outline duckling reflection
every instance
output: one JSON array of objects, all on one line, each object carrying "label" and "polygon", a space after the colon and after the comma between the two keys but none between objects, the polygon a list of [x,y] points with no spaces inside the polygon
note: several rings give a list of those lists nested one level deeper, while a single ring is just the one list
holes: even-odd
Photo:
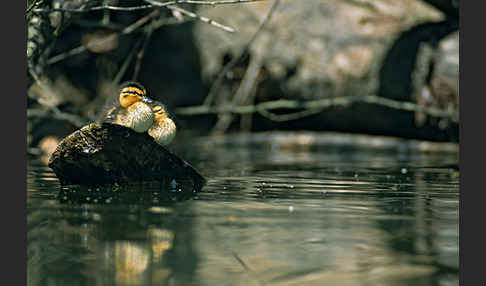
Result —
[{"label": "duckling reflection", "polygon": [[106,108],[106,112],[103,113],[101,120],[105,122],[108,122],[124,126],[130,128],[135,131],[141,133],[147,131],[154,122],[155,117],[151,107],[149,106],[154,102],[149,98],[147,97],[145,88],[141,85],[135,82],[129,82],[122,84],[119,95],[117,100],[113,100]]},{"label": "duckling reflection", "polygon": [[173,120],[169,116],[167,112],[165,107],[161,104],[157,102],[154,102],[152,109],[155,116],[153,124],[148,130],[148,134],[161,146],[166,146],[171,143],[174,138],[176,134],[176,126]]}]

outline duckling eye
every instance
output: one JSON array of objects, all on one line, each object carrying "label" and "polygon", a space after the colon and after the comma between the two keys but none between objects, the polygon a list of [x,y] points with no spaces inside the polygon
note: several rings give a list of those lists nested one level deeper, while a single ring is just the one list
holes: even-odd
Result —
[{"label": "duckling eye", "polygon": [[121,92],[121,97],[124,98],[131,98],[139,100],[142,100],[142,96],[139,95],[135,93],[131,92],[123,92],[122,94]]}]

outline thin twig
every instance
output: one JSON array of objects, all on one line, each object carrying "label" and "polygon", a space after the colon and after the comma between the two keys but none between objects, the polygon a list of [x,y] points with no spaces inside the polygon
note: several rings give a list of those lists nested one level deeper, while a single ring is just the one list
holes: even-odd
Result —
[{"label": "thin twig", "polygon": [[283,122],[300,119],[320,113],[325,109],[323,108],[312,108],[314,109],[310,109],[298,112],[285,114],[276,114],[264,109],[258,109],[257,112],[262,116],[270,120],[277,122]]},{"label": "thin twig", "polygon": [[269,11],[255,33],[253,35],[244,47],[240,50],[236,56],[231,59],[231,60],[223,69],[218,75],[216,79],[211,87],[209,92],[207,96],[204,101],[204,105],[210,106],[214,98],[221,86],[224,76],[241,60],[243,56],[249,49],[251,45],[260,34],[263,30],[263,29],[267,24],[270,20],[280,1],[281,0],[274,0],[274,1]]},{"label": "thin twig", "polygon": [[181,18],[171,17],[169,18],[161,18],[155,19],[155,22],[153,23],[154,27],[154,31],[161,27],[161,26],[170,25],[179,25],[189,21],[187,18],[179,19]]},{"label": "thin twig", "polygon": [[[59,54],[48,59],[47,62],[48,65],[51,65],[58,62],[66,59],[77,54],[79,54],[87,50],[87,47],[82,45],[75,48],[74,48],[67,52]],[[99,44],[99,41],[96,41],[96,44]],[[107,40],[107,38],[106,38],[102,41]]]},{"label": "thin twig", "polygon": [[[247,103],[248,98],[254,89],[256,89],[256,83],[258,75],[263,63],[263,59],[258,55],[253,55],[251,59],[247,69],[238,89],[233,97],[231,104],[235,106]],[[224,133],[229,127],[232,121],[233,121],[234,115],[230,113],[225,113],[220,115],[217,122],[214,127],[212,132],[213,134],[220,133]]]},{"label": "thin twig", "polygon": [[121,80],[127,69],[137,51],[143,40],[143,37],[141,37],[134,45],[129,54],[126,58],[119,71],[113,80],[114,85],[118,85],[121,81]]},{"label": "thin twig", "polygon": [[127,27],[123,30],[122,30],[121,34],[129,34],[131,33],[152,19],[158,16],[159,16],[160,12],[159,10],[155,10],[150,13],[136,21],[135,23]]},{"label": "thin twig", "polygon": [[[190,3],[187,1],[173,1],[162,3],[150,0],[143,0],[152,5],[147,5],[132,7],[121,7],[107,6],[107,5],[95,7],[79,9],[71,9],[63,8],[49,9],[49,13],[53,11],[76,12],[86,12],[98,10],[109,9],[123,11],[129,11],[159,7],[164,7],[171,10],[176,11],[187,16],[204,22],[229,32],[235,32],[233,28],[226,26],[208,18],[200,16],[195,13],[186,10],[176,6],[169,5],[175,3]],[[62,53],[51,58],[47,62],[47,64],[53,64],[85,51],[92,45],[97,45],[101,44],[105,41],[109,41],[111,37],[118,36],[116,35],[112,35],[104,39],[98,41],[94,41],[85,46],[81,45],[68,51],[69,52]],[[120,32],[123,35],[129,34],[136,30],[143,25],[149,20],[159,14],[159,10],[155,10],[146,16],[140,19]],[[48,9],[39,9],[39,11],[35,10],[32,11],[43,12],[47,12]],[[225,1],[223,4],[236,3],[238,2]],[[207,2],[201,1],[196,4],[210,4]],[[246,2],[252,2],[251,0]]]},{"label": "thin twig", "polygon": [[212,1],[192,0],[182,0],[178,1],[171,1],[173,2],[177,2],[173,4],[180,4],[184,3],[191,4],[208,5],[215,6],[213,5],[230,4],[237,4],[248,3],[257,2],[268,1],[266,0],[226,0]]},{"label": "thin twig", "polygon": [[265,0],[226,0],[214,1],[192,0],[177,0],[162,2],[160,2],[152,0],[143,0],[146,2],[154,6],[161,7],[165,7],[169,5],[186,4],[208,5],[213,6],[223,4],[238,4],[256,2],[267,1]]},{"label": "thin twig", "polygon": [[42,88],[47,88],[46,86],[41,80],[35,71],[33,64],[29,64],[28,67],[28,71],[29,73],[37,84]]},{"label": "thin twig", "polygon": [[142,46],[140,50],[137,54],[137,60],[135,66],[134,75],[133,73],[132,80],[134,80],[134,82],[137,78],[141,68],[141,64],[147,47],[149,42],[150,42],[151,36],[154,30],[155,26],[153,22],[147,28],[145,35],[145,38]]},{"label": "thin twig", "polygon": [[201,5],[203,4],[207,5],[228,4],[246,3],[253,2],[257,1],[243,1],[239,0],[217,1],[201,1],[179,0],[160,3],[160,2],[152,0],[143,0],[146,2],[154,6],[159,7],[164,7],[173,11],[176,11],[189,17],[199,20],[203,22],[224,30],[228,32],[235,32],[235,29],[222,24],[215,21],[206,17],[201,16],[193,12],[192,12],[173,5],[178,4],[197,4]]},{"label": "thin twig", "polygon": [[409,111],[413,112],[420,111],[434,117],[449,118],[455,122],[458,122],[458,114],[457,110],[447,110],[431,107],[425,107],[409,102],[403,102],[373,95],[366,96],[350,96],[330,98],[309,101],[279,100],[265,102],[254,105],[234,106],[230,104],[212,107],[203,105],[192,107],[185,107],[176,109],[175,113],[179,115],[191,115],[214,114],[227,113],[242,114],[246,114],[264,111],[280,109],[304,109],[313,110],[320,109],[320,111],[329,108],[339,106],[348,106],[354,103],[367,103],[387,107],[398,110]]},{"label": "thin twig", "polygon": [[198,15],[195,13],[186,10],[176,6],[171,5],[167,5],[166,8],[167,8],[174,11],[180,12],[180,13],[192,18],[196,19],[208,24],[224,30],[228,32],[235,32],[235,29],[234,29],[230,27],[219,23],[211,19]]},{"label": "thin twig", "polygon": [[47,64],[53,64],[60,61],[85,51],[92,46],[99,45],[107,41],[111,40],[115,37],[121,35],[127,35],[132,33],[145,24],[151,19],[159,15],[159,10],[155,10],[139,19],[134,23],[126,27],[120,32],[117,34],[112,34],[105,38],[98,40],[93,41],[87,44],[86,46],[82,45],[64,53],[59,54],[51,58],[47,62]]},{"label": "thin twig", "polygon": [[35,2],[41,1],[42,0],[37,0],[27,9],[27,13],[32,10],[33,12],[40,13],[62,12],[77,13],[85,13],[95,11],[104,10],[123,11],[127,11],[127,12],[140,10],[151,9],[155,7],[166,7],[170,5],[183,4],[187,4],[208,5],[212,6],[226,4],[237,4],[257,2],[265,1],[267,0],[232,0],[210,1],[186,0],[173,1],[163,2],[163,3],[151,0],[146,0],[144,1],[151,4],[147,5],[142,5],[138,6],[126,7],[107,5],[96,6],[87,8],[49,8],[31,9],[35,6]]},{"label": "thin twig", "polygon": [[86,8],[60,8],[38,9],[34,9],[33,12],[40,13],[62,12],[77,13],[84,13],[102,10],[126,11],[132,11],[150,9],[154,8],[154,6],[152,5],[145,5],[129,7],[122,7],[106,5],[101,5],[103,6],[98,6]]},{"label": "thin twig", "polygon": [[[256,89],[256,83],[259,72],[263,64],[263,58],[259,54],[255,54],[250,59],[250,61],[244,76],[237,91],[233,97],[231,104],[235,106],[238,105],[247,103],[249,96],[256,93],[251,92]],[[218,120],[212,130],[212,134],[224,133],[229,127],[234,117],[234,115],[230,113],[224,113],[218,115]],[[251,44],[257,37],[263,29],[263,28],[268,22],[279,3],[279,0],[274,0],[273,4],[262,23],[249,42],[243,51],[247,50]],[[225,69],[233,63],[230,62],[225,68]],[[234,59],[239,60],[239,56]],[[219,74],[225,74],[225,72]]]},{"label": "thin twig", "polygon": [[[47,110],[43,110],[27,109],[27,118],[38,117],[47,117],[51,118],[65,121],[69,122],[78,128],[86,124],[86,121],[82,118],[75,115],[62,112],[55,106],[50,106],[46,104],[41,100],[35,98],[40,105],[47,107]],[[30,65],[28,68],[28,71],[39,87],[43,90],[49,93],[52,93],[52,89],[51,85],[47,82],[43,81],[37,74],[34,69],[34,67]]]},{"label": "thin twig", "polygon": [[[110,11],[108,10],[104,10],[103,13],[103,17],[101,21],[102,24],[105,25],[109,24],[110,22]],[[107,4],[109,0],[103,0],[104,5],[109,5]]]},{"label": "thin twig", "polygon": [[36,6],[38,2],[43,1],[41,0],[34,0],[31,4],[27,9],[26,12],[27,17],[29,13],[33,8],[34,7]]},{"label": "thin twig", "polygon": [[87,122],[86,120],[81,117],[75,115],[62,112],[56,107],[51,107],[46,110],[32,109],[28,109],[27,112],[27,118],[50,118],[69,122],[70,123],[74,126],[78,128],[84,126]]},{"label": "thin twig", "polygon": [[263,64],[263,57],[257,54],[252,56],[244,76],[242,80],[238,89],[233,97],[232,104],[237,105],[244,104],[248,99],[248,97],[252,90],[255,86],[256,81]]}]

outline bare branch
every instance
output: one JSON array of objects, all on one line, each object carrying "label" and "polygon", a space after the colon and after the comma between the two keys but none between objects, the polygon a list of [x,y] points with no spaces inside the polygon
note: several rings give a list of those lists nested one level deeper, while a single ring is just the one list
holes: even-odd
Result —
[{"label": "bare branch", "polygon": [[284,122],[298,119],[303,118],[317,114],[322,112],[325,108],[312,108],[314,109],[309,109],[298,112],[285,114],[276,114],[269,111],[265,109],[258,109],[257,112],[262,116],[270,120],[277,122]]},{"label": "bare branch", "polygon": [[119,71],[113,80],[114,85],[118,85],[123,77],[136,52],[139,48],[142,42],[143,38],[140,38],[133,46],[130,53],[129,54],[126,58]]},{"label": "bare branch", "polygon": [[60,120],[69,122],[70,123],[74,126],[78,128],[84,126],[87,122],[84,118],[77,116],[73,114],[62,112],[57,108],[56,107],[52,107],[46,110],[34,109],[28,109],[27,112],[27,118],[47,118]]},{"label": "bare branch", "polygon": [[26,15],[28,15],[33,8],[34,7],[38,4],[39,1],[42,1],[40,0],[36,0],[34,1],[33,1],[29,7],[28,7],[26,11]]},{"label": "bare branch", "polygon": [[238,62],[242,57],[246,51],[248,51],[251,45],[260,34],[263,30],[263,29],[267,24],[270,20],[280,1],[281,0],[274,0],[274,1],[269,11],[255,33],[247,43],[240,51],[223,69],[218,75],[216,79],[211,87],[207,97],[204,102],[204,105],[211,105],[214,98],[221,86],[224,77]]},{"label": "bare branch", "polygon": [[171,9],[169,10],[177,11],[189,17],[194,18],[203,22],[214,26],[222,29],[228,32],[234,32],[236,31],[232,28],[219,23],[211,19],[201,16],[200,16],[195,13],[186,10],[176,6],[170,5],[166,5],[166,8]]},{"label": "bare branch", "polygon": [[147,47],[150,41],[152,34],[155,29],[156,28],[154,23],[151,23],[149,27],[146,29],[145,36],[142,47],[141,48],[138,52],[137,55],[137,61],[136,61],[134,73],[132,77],[132,80],[136,80],[138,76],[139,72],[141,68],[141,64]]},{"label": "bare branch", "polygon": [[[253,90],[256,90],[257,80],[260,70],[263,64],[263,60],[260,56],[256,55],[251,57],[249,65],[242,80],[238,89],[233,97],[231,104],[235,106],[237,105],[246,104],[248,100],[250,95],[254,95]],[[212,133],[224,133],[230,125],[234,117],[230,112],[226,114],[220,114],[219,118],[212,131]]]},{"label": "bare branch", "polygon": [[125,11],[132,11],[150,9],[157,7],[166,7],[171,5],[182,4],[210,5],[212,6],[226,4],[236,4],[258,2],[267,1],[265,0],[228,0],[212,1],[190,0],[177,0],[173,1],[161,2],[150,0],[144,0],[150,5],[144,5],[128,7],[124,7],[108,5],[95,6],[93,7],[76,9],[72,8],[43,8],[33,9],[36,3],[41,0],[37,0],[31,4],[26,13],[30,12],[30,11],[38,13],[64,12],[75,13],[83,13],[102,10]]},{"label": "bare branch", "polygon": [[130,7],[124,7],[105,5],[101,5],[103,6],[98,6],[86,8],[80,8],[76,9],[70,8],[58,8],[40,9],[36,9],[32,10],[33,12],[40,13],[62,12],[77,13],[85,13],[95,11],[103,10],[126,11],[132,11],[150,9],[154,8],[154,6],[152,5],[145,5]]},{"label": "bare branch", "polygon": [[[219,114],[222,113],[245,114],[258,112],[263,113],[272,120],[281,121],[291,120],[314,114],[328,108],[339,106],[348,106],[354,103],[368,103],[388,107],[394,109],[415,112],[419,111],[431,116],[443,118],[448,118],[455,122],[458,122],[458,110],[447,110],[430,107],[425,107],[409,102],[403,102],[372,95],[366,96],[350,96],[331,98],[309,101],[279,100],[263,102],[256,105],[246,105],[242,106],[224,105],[212,107],[204,105],[192,107],[179,108],[175,110],[175,114],[184,115]],[[312,110],[316,112],[302,113],[296,116],[297,113],[287,118],[283,117],[290,114],[276,116],[283,116],[278,119],[265,111],[277,109],[297,109]]]},{"label": "bare branch", "polygon": [[86,51],[89,47],[102,44],[106,41],[112,40],[112,37],[116,37],[120,35],[124,35],[131,34],[149,21],[159,15],[159,10],[155,10],[139,19],[134,23],[126,27],[120,32],[117,34],[113,34],[107,37],[100,40],[93,41],[89,43],[85,46],[82,45],[72,49],[72,50],[60,54],[50,58],[47,62],[49,64],[53,64],[60,61],[72,56]]},{"label": "bare branch", "polygon": [[177,0],[162,2],[160,2],[152,0],[143,0],[146,2],[154,6],[160,7],[164,7],[169,5],[184,4],[210,5],[213,6],[223,4],[238,4],[245,3],[258,2],[267,1],[265,0],[223,0],[215,1],[193,0]]}]

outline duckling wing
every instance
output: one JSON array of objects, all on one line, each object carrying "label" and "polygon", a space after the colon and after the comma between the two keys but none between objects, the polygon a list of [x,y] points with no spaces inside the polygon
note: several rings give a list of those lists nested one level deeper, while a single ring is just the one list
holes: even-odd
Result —
[{"label": "duckling wing", "polygon": [[114,96],[109,97],[107,100],[100,111],[97,116],[96,122],[101,123],[105,122],[110,123],[115,123],[114,121],[118,113],[123,110],[123,109],[119,103],[118,95]]},{"label": "duckling wing", "polygon": [[139,132],[144,132],[153,124],[154,120],[154,114],[149,106],[143,102],[137,102],[127,108],[128,118],[129,123],[131,128],[135,131],[141,133]]},{"label": "duckling wing", "polygon": [[114,106],[110,108],[109,108],[102,113],[100,114],[98,123],[99,122],[100,122],[116,124],[128,127],[130,127],[129,117],[128,116],[127,111],[126,109],[121,107],[122,106]]}]

